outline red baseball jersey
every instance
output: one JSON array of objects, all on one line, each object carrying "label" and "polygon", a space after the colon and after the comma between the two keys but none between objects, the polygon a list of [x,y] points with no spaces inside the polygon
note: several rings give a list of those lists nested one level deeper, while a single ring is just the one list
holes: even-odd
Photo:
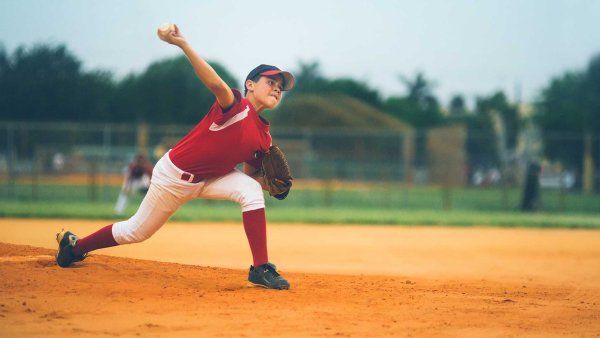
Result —
[{"label": "red baseball jersey", "polygon": [[257,113],[251,103],[241,95],[239,91],[234,89],[235,103],[230,109],[224,112],[217,102],[213,104],[208,113],[187,135],[176,144],[169,154],[170,159],[180,169],[203,178],[218,177],[229,173],[239,163],[246,162],[256,168],[260,167],[261,159],[257,154],[267,151],[272,144],[272,140],[269,130],[269,123]]}]

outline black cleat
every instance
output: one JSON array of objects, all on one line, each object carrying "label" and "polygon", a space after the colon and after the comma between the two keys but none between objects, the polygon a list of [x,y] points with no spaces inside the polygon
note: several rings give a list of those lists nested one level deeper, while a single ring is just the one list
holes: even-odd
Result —
[{"label": "black cleat", "polygon": [[289,289],[290,286],[287,280],[280,275],[276,270],[275,265],[271,263],[267,263],[257,267],[251,266],[249,272],[248,281],[255,286],[258,286],[270,289]]},{"label": "black cleat", "polygon": [[55,235],[59,246],[58,251],[56,257],[56,261],[59,266],[64,268],[69,266],[75,262],[82,261],[88,255],[76,256],[72,253],[72,249],[75,245],[77,243],[78,237],[69,231],[64,231],[64,229]]}]

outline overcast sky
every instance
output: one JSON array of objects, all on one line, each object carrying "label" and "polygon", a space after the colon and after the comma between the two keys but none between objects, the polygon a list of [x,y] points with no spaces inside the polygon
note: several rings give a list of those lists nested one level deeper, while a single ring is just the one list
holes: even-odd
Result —
[{"label": "overcast sky", "polygon": [[490,94],[493,90],[502,89],[513,99],[516,87],[521,86],[524,100],[533,100],[550,78],[569,70],[583,69],[593,54],[600,52],[600,1],[591,0],[439,1],[311,1],[160,1],[0,0],[0,41],[10,53],[19,45],[40,42],[65,43],[72,52],[82,60],[86,69],[112,70],[119,78],[130,72],[141,72],[153,61],[181,53],[176,47],[165,44],[156,37],[156,29],[163,22],[175,22],[196,50],[207,59],[222,62],[241,82],[251,68],[261,63],[269,63],[292,71],[298,68],[298,61],[319,60],[326,76],[348,76],[366,81],[387,95],[405,92],[398,78],[399,74],[413,76],[418,70],[437,83],[435,92],[445,105],[453,94],[462,93],[471,101],[477,95]]}]

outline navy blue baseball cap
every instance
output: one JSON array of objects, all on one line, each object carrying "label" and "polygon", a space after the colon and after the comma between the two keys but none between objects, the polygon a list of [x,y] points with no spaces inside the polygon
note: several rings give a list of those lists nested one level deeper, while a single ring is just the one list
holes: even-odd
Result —
[{"label": "navy blue baseball cap", "polygon": [[268,76],[281,75],[283,78],[283,91],[291,90],[294,86],[295,82],[295,78],[291,73],[287,71],[283,71],[276,67],[271,65],[261,64],[252,70],[247,76],[246,81],[254,79],[258,76]]}]

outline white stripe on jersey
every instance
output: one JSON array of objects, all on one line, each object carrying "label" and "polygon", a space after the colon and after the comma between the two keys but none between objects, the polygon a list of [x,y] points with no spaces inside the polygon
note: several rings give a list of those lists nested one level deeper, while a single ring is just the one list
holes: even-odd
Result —
[{"label": "white stripe on jersey", "polygon": [[233,124],[242,120],[248,116],[249,108],[249,106],[245,106],[247,107],[242,111],[238,113],[231,117],[231,118],[221,125],[219,125],[214,122],[212,124],[209,128],[209,130],[214,131],[218,131],[224,129]]}]

